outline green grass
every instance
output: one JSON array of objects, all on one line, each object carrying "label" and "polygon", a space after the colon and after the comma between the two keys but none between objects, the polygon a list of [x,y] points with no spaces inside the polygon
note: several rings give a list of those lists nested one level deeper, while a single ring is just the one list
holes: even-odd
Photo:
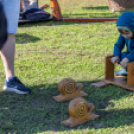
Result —
[{"label": "green grass", "polygon": [[[63,134],[133,134],[134,124],[134,114],[133,116],[134,108],[134,92],[112,85],[102,88],[97,88],[91,87],[91,83],[101,80],[104,76],[104,69],[105,67],[104,62],[105,56],[112,54],[114,44],[117,39],[119,34],[116,28],[116,23],[82,23],[60,22],[49,22],[45,23],[40,23],[28,24],[19,26],[16,36],[15,74],[20,78],[22,82],[32,89],[32,95],[19,95],[2,91],[2,87],[4,83],[5,77],[2,61],[0,61],[1,70],[0,71],[0,90],[1,88],[0,97],[0,134],[56,134],[54,133]],[[95,105],[94,113],[100,115],[100,117],[93,121],[89,121],[72,129],[64,127],[59,123],[62,121],[69,118],[68,108],[69,102],[58,103],[53,100],[52,97],[60,94],[58,90],[58,84],[63,78],[67,78],[69,77],[73,78],[76,82],[80,82],[84,84],[83,90],[89,95],[83,98],[88,102]],[[121,68],[116,64],[116,70]]]},{"label": "green grass", "polygon": [[[62,16],[65,18],[102,18],[104,17],[109,18],[113,17],[115,18],[120,16],[124,11],[115,12],[113,13],[110,11],[107,3],[106,0],[78,0],[80,1],[76,0],[58,0],[59,5],[61,9]],[[39,4],[41,3],[45,3],[50,4],[50,0],[45,0],[47,1],[40,0],[39,3]],[[49,12],[50,14],[51,12],[51,8],[46,8],[45,10]],[[129,9],[125,11],[132,11],[133,13],[134,9]]]}]

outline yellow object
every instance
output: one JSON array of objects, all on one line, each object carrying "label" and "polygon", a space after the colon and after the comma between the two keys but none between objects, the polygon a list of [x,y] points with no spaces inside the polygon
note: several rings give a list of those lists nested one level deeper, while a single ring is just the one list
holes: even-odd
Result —
[{"label": "yellow object", "polygon": [[58,85],[58,90],[59,90],[61,94],[57,96],[54,96],[53,99],[58,102],[61,102],[70,100],[77,97],[88,96],[86,95],[89,95],[84,92],[80,90],[84,87],[82,83],[77,83],[76,85],[76,83],[73,79],[69,78],[66,78],[62,80]]},{"label": "yellow object", "polygon": [[69,106],[69,110],[70,118],[66,120],[61,122],[62,125],[69,127],[74,127],[80,124],[87,122],[87,121],[96,119],[100,116],[98,115],[92,114],[92,112],[95,107],[93,104],[89,103],[86,102],[83,98],[79,97],[80,98],[76,98],[70,102]]}]

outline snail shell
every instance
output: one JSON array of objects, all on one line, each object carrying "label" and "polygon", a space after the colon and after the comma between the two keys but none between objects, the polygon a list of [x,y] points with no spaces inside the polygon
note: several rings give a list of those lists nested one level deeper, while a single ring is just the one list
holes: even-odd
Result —
[{"label": "snail shell", "polygon": [[63,95],[70,94],[74,93],[76,90],[76,83],[73,79],[69,78],[66,78],[64,79],[58,84],[58,88],[59,90]]},{"label": "snail shell", "polygon": [[76,98],[70,102],[69,107],[69,112],[70,116],[72,116],[76,118],[80,118],[86,115],[87,115],[88,111],[88,105],[87,100],[86,102],[83,98],[79,97],[80,98]]}]

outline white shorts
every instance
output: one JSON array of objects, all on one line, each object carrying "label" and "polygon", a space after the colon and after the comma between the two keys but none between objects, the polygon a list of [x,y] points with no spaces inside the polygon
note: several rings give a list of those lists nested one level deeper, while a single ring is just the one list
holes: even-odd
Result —
[{"label": "white shorts", "polygon": [[7,26],[8,24],[7,29],[8,33],[17,33],[18,26],[19,14],[20,4],[20,0],[0,0],[2,2],[4,9],[7,20]]},{"label": "white shorts", "polygon": [[38,0],[23,0],[23,11],[25,11],[32,7],[38,7]]}]

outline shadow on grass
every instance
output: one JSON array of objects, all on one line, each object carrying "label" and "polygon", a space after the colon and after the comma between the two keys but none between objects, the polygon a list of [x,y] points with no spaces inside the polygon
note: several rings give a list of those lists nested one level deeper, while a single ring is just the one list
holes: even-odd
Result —
[{"label": "shadow on grass", "polygon": [[[42,23],[44,22],[29,23],[19,26],[20,28],[23,27],[31,27],[44,26],[44,28],[48,26],[48,27],[51,26],[68,26],[72,25],[70,26],[75,25],[80,25],[89,24],[102,23],[106,23],[104,22],[78,22],[64,21],[49,21],[51,22]],[[70,18],[82,18],[80,16],[82,15],[80,14],[73,14],[72,17],[70,15]],[[94,14],[90,14],[90,18],[94,18]],[[82,14],[86,16],[86,17],[82,17],[85,18],[89,18],[89,15],[88,17],[85,15],[87,14]],[[67,19],[69,17],[65,15]],[[95,18],[97,18],[96,16]],[[100,19],[100,16],[99,17]]]},{"label": "shadow on grass", "polygon": [[82,9],[86,9],[97,10],[108,10],[110,8],[107,6],[99,6],[95,7],[82,7]]},{"label": "shadow on grass", "polygon": [[[69,118],[68,107],[70,102],[66,102],[58,103],[53,100],[52,97],[60,94],[58,90],[57,89],[57,83],[53,83],[55,84],[43,84],[30,86],[33,90],[31,95],[19,95],[12,93],[1,92],[0,95],[0,121],[1,119],[0,126],[0,133],[4,132],[7,133],[12,133],[16,132],[20,134],[29,133],[27,134],[39,133],[49,131],[57,132],[68,131],[71,129],[67,128],[61,125],[60,122],[64,120]],[[91,81],[81,81],[84,85],[83,91],[84,91],[89,94],[88,95],[85,99],[88,103],[93,103],[95,106],[94,113],[100,115],[100,118],[96,120],[92,121],[88,121],[88,122],[73,128],[74,130],[88,128],[88,129],[92,128],[97,129],[102,128],[106,128],[110,127],[115,128],[120,126],[129,125],[134,122],[133,120],[134,116],[133,114],[134,110],[134,109],[130,108],[122,109],[114,109],[114,104],[109,101],[114,100],[118,100],[118,101],[123,97],[132,97],[133,92],[114,86],[108,86],[104,88],[95,88],[90,86]],[[107,110],[104,108],[108,108]]]},{"label": "shadow on grass", "polygon": [[[64,22],[64,21],[54,21],[54,20],[53,21],[49,21],[49,22],[34,22],[34,23],[26,23],[26,24],[19,25],[20,29],[21,27],[36,27],[36,26],[64,26],[65,25],[65,26],[68,26],[68,25],[80,25],[80,24],[87,24],[90,23],[90,22],[67,22],[68,21]],[[75,17],[76,18],[76,17]],[[91,22],[92,23],[92,22]]]},{"label": "shadow on grass", "polygon": [[16,34],[16,43],[19,44],[25,44],[31,42],[36,42],[42,39],[39,38],[31,35],[30,35],[26,33],[20,33]]},{"label": "shadow on grass", "polygon": [[[59,21],[51,20],[53,21],[45,22],[39,22],[27,23],[19,25],[20,29],[22,27],[29,27],[44,26],[63,26],[74,25],[89,24],[94,24],[95,22],[78,22],[64,21]],[[119,14],[107,13],[82,13],[76,14],[72,13],[74,14],[63,14],[63,18],[106,18],[104,17],[109,18],[116,18],[117,16],[117,19],[120,15]],[[95,23],[103,23],[101,22],[97,22]]]}]

